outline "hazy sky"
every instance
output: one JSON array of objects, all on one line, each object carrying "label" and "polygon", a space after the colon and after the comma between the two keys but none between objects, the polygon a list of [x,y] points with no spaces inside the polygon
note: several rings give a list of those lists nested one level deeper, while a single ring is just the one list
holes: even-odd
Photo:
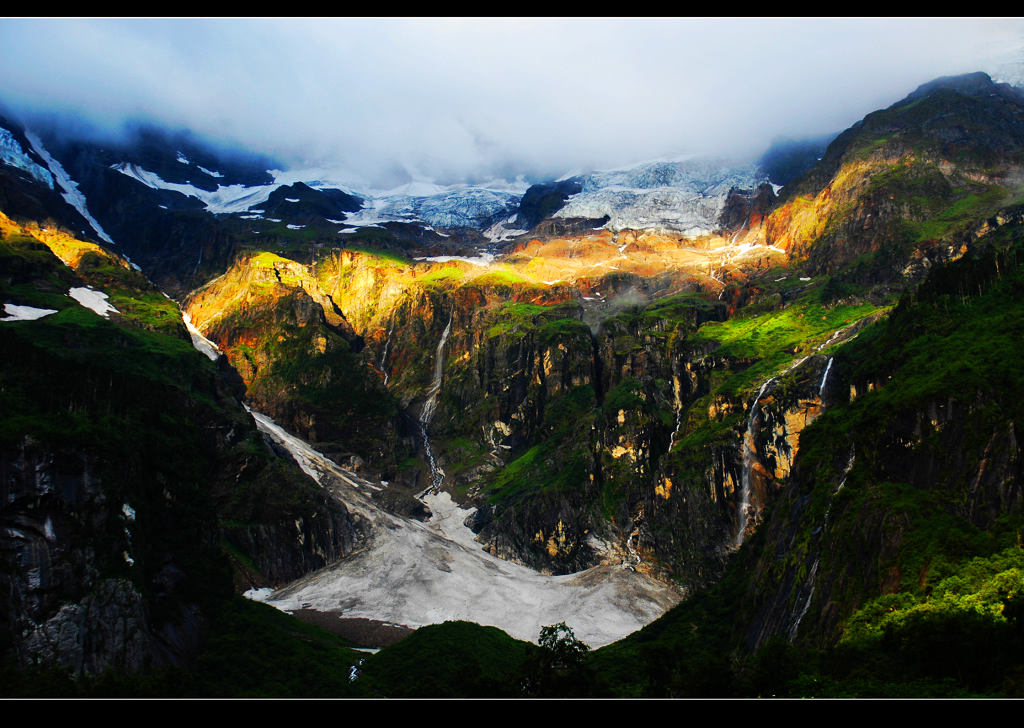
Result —
[{"label": "hazy sky", "polygon": [[219,139],[240,142],[297,164],[334,160],[372,179],[402,166],[415,175],[452,177],[518,170],[557,176],[572,169],[605,168],[661,156],[685,153],[757,154],[777,135],[808,135],[842,130],[869,112],[897,101],[920,84],[942,75],[997,68],[1000,62],[1020,60],[1024,23],[1017,19],[493,19],[175,19],[73,20],[0,18],[0,103],[23,109],[60,109],[113,129],[131,116],[167,121]]}]

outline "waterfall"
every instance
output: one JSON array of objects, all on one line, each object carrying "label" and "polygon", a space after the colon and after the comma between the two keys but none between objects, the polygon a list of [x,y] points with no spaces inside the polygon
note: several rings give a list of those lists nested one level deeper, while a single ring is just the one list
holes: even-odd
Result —
[{"label": "waterfall", "polygon": [[791,643],[795,640],[800,623],[809,609],[814,592],[816,576],[819,565],[820,559],[816,558],[809,572],[805,586],[808,590],[806,597],[798,615],[796,615],[788,632],[788,638]]},{"label": "waterfall", "polygon": [[199,254],[196,265],[193,270],[192,276],[194,277],[202,260],[203,252],[203,248],[200,244]]},{"label": "waterfall", "polygon": [[826,368],[823,374],[821,382],[819,388],[819,397],[822,395],[827,379],[834,358],[830,357],[827,364]]},{"label": "waterfall", "polygon": [[427,399],[424,404],[419,417],[420,429],[432,474],[432,484],[431,489],[436,493],[439,489],[444,476],[442,471],[438,468],[431,448],[427,431],[436,409],[437,399],[441,386],[444,362],[444,346],[450,334],[454,308],[436,349],[433,377],[431,384],[427,391]]},{"label": "waterfall", "polygon": [[640,535],[640,528],[644,519],[644,509],[642,505],[632,520],[632,529],[627,538],[625,545],[626,550],[632,560],[632,563],[622,562],[622,566],[633,569],[641,563],[642,559],[635,545]]},{"label": "waterfall", "polygon": [[853,445],[850,446],[850,455],[846,466],[841,477],[841,479],[833,495],[838,493],[842,489],[845,484],[847,476],[852,469],[855,462],[855,449]]},{"label": "waterfall", "polygon": [[669,447],[667,452],[671,452],[676,438],[681,426],[681,422],[682,404],[680,394],[680,385],[678,375],[673,375],[674,400],[674,404],[676,416],[676,421],[675,428],[671,435]]},{"label": "waterfall", "polygon": [[[809,572],[803,588],[807,590],[807,595],[797,615],[794,608],[792,623],[788,633],[789,641],[793,642],[796,637],[799,625],[809,609],[814,592],[816,577],[820,561],[820,545],[819,554],[815,559]],[[840,482],[832,494],[833,498],[843,488],[847,476],[852,469],[855,461],[855,448],[851,446],[848,461],[840,478]],[[827,532],[829,529],[832,501],[831,499],[826,509],[822,526],[815,530],[812,535],[822,532]]]},{"label": "waterfall", "polygon": [[635,566],[640,564],[642,560],[634,545],[634,539],[639,535],[639,528],[635,528],[628,537],[626,543],[626,548],[627,552],[633,559],[633,564],[622,564],[626,566]]},{"label": "waterfall", "polygon": [[394,313],[392,313],[391,319],[383,352],[380,363],[380,367],[384,375],[384,385],[387,386],[389,378],[389,373],[385,367],[389,347],[394,328]]},{"label": "waterfall", "polygon": [[734,544],[737,549],[742,545],[748,520],[748,512],[750,505],[751,474],[756,457],[755,428],[755,422],[758,412],[758,403],[766,389],[776,379],[772,378],[763,383],[751,406],[747,429],[744,436],[743,451],[743,470],[741,478],[741,499],[738,517],[738,527]]}]

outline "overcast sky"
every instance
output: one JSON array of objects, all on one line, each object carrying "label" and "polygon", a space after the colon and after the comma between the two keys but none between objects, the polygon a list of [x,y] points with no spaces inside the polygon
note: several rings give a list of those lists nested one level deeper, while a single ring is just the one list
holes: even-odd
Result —
[{"label": "overcast sky", "polygon": [[517,171],[558,176],[572,169],[607,168],[661,156],[691,153],[750,155],[762,152],[772,138],[840,131],[874,109],[889,105],[936,76],[997,68],[999,63],[1021,59],[1024,22],[1016,19],[360,19],[85,20],[0,19],[0,103],[20,109],[68,111],[111,129],[132,117],[166,121],[221,140],[238,142],[295,164],[333,161],[372,179],[405,167],[414,176],[450,178]]}]

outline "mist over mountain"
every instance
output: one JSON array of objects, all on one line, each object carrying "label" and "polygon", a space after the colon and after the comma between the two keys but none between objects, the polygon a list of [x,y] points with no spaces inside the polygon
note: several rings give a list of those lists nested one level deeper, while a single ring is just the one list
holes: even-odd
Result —
[{"label": "mist over mountain", "polygon": [[911,88],[939,76],[1005,66],[1019,50],[1021,27],[1015,21],[957,19],[621,19],[617,20],[435,19],[278,19],[271,21],[235,19],[99,20],[7,19],[0,24],[4,63],[0,73],[5,103],[25,112],[64,111],[116,135],[130,119],[183,129],[276,157],[292,167],[339,164],[381,187],[399,184],[391,169],[445,183],[507,176],[509,164],[516,174],[553,180],[572,170],[605,169],[688,152],[741,158],[757,156],[778,134],[797,138],[834,132],[855,122],[866,108],[880,108]]}]

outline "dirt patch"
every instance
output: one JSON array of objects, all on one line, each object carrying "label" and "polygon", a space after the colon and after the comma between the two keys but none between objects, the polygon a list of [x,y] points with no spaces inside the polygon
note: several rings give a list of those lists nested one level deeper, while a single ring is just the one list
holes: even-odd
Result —
[{"label": "dirt patch", "polygon": [[335,610],[325,612],[311,609],[300,609],[292,611],[293,616],[302,621],[322,628],[347,640],[360,647],[381,648],[394,644],[415,631],[407,627],[365,618],[348,618],[343,616],[343,612]]}]

